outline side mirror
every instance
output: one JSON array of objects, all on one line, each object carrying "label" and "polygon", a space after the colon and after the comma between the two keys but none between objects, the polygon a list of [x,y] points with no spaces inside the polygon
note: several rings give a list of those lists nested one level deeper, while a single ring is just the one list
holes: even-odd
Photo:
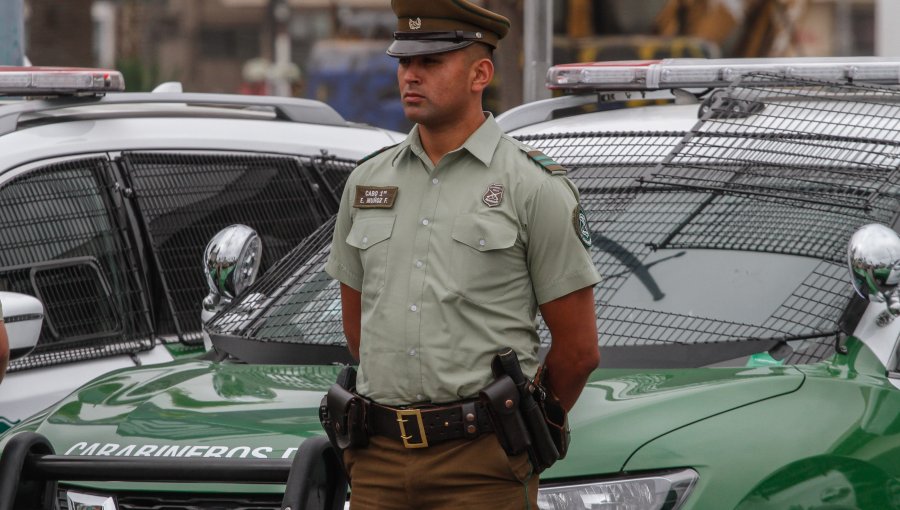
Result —
[{"label": "side mirror", "polygon": [[31,352],[35,347],[39,339],[44,315],[44,308],[40,300],[32,296],[10,292],[0,292],[0,304],[2,302],[3,316],[10,347],[10,360],[22,358]]},{"label": "side mirror", "polygon": [[863,298],[871,301],[887,303],[887,311],[877,319],[881,325],[888,324],[895,316],[900,315],[900,263],[900,235],[890,228],[880,224],[869,224],[860,228],[852,235],[848,247],[848,262],[851,273],[851,281],[856,292]]},{"label": "side mirror", "polygon": [[203,301],[201,319],[204,324],[253,283],[258,275],[262,251],[262,243],[255,230],[245,225],[236,224],[222,229],[208,243],[203,256],[203,268],[210,292]]}]

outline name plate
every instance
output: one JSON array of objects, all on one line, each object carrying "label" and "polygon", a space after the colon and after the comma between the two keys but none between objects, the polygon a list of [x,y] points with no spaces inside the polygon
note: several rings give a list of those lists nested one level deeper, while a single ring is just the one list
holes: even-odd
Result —
[{"label": "name plate", "polygon": [[356,185],[356,196],[353,208],[377,208],[388,209],[393,208],[399,188],[395,186],[378,187],[374,186],[364,186]]}]

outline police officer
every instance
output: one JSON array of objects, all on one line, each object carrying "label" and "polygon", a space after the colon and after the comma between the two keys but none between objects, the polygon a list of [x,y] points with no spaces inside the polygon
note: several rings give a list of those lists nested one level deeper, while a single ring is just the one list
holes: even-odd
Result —
[{"label": "police officer", "polygon": [[508,19],[463,0],[392,0],[399,26],[388,54],[398,59],[398,77],[404,114],[416,124],[405,141],[363,159],[345,186],[326,272],[341,282],[343,324],[350,350],[360,363],[356,390],[369,401],[367,421],[370,437],[368,447],[348,450],[343,457],[352,480],[352,509],[536,508],[538,479],[525,454],[508,456],[500,446],[484,407],[476,398],[480,390],[492,382],[491,361],[494,354],[509,346],[517,353],[526,376],[534,377],[539,365],[535,316],[539,307],[554,340],[545,361],[549,388],[567,410],[574,404],[599,358],[593,288],[599,279],[589,253],[590,233],[575,189],[562,168],[547,157],[503,134],[491,115],[481,110],[482,94],[493,78],[492,52],[509,28]]}]

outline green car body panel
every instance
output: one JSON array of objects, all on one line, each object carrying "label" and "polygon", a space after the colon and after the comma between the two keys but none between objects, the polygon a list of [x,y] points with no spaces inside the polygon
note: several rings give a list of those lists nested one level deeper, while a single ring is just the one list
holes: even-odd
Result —
[{"label": "green car body panel", "polygon": [[[860,341],[851,340],[849,356],[836,356],[832,362],[795,367],[806,376],[802,387],[795,392],[732,410],[680,429],[676,429],[638,449],[625,466],[626,471],[658,470],[662,468],[690,466],[700,474],[696,492],[705,496],[690,498],[684,509],[738,508],[742,510],[759,509],[900,509],[900,393],[885,379],[885,368]],[[761,435],[760,428],[769,432]]]},{"label": "green car body panel", "polygon": [[[797,501],[798,490],[812,503],[802,508],[832,508],[826,502],[853,501],[861,508],[890,508],[896,506],[900,475],[900,394],[884,378],[885,369],[862,342],[849,339],[850,353],[816,365],[652,370],[597,369],[572,414],[573,446],[568,456],[541,476],[544,483],[567,480],[591,480],[629,473],[691,467],[700,474],[698,485],[685,508],[784,508],[778,501]],[[46,411],[17,426],[12,432],[31,429],[50,438],[57,454],[124,455],[265,458],[287,463],[302,439],[323,433],[317,415],[319,400],[337,374],[338,366],[247,365],[183,359],[168,364],[120,371],[102,376]],[[150,490],[205,492],[279,493],[284,489],[277,485],[244,485],[94,482],[73,484],[100,490]],[[860,493],[883,506],[854,499]],[[885,490],[872,490],[872,483],[881,484]]]}]

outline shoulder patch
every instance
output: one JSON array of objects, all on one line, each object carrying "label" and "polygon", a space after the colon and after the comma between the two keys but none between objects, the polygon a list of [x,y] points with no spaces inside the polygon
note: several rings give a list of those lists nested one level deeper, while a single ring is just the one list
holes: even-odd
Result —
[{"label": "shoulder patch", "polygon": [[537,150],[532,150],[527,152],[527,154],[531,159],[537,163],[545,170],[552,175],[565,175],[567,172],[566,168],[556,162],[548,156]]},{"label": "shoulder patch", "polygon": [[579,239],[586,248],[590,248],[592,245],[592,237],[586,214],[580,204],[577,204],[572,214],[572,220],[575,231]]},{"label": "shoulder patch", "polygon": [[357,161],[357,166],[369,160],[390,149],[400,144],[389,145],[391,146],[386,146],[372,153]]}]

